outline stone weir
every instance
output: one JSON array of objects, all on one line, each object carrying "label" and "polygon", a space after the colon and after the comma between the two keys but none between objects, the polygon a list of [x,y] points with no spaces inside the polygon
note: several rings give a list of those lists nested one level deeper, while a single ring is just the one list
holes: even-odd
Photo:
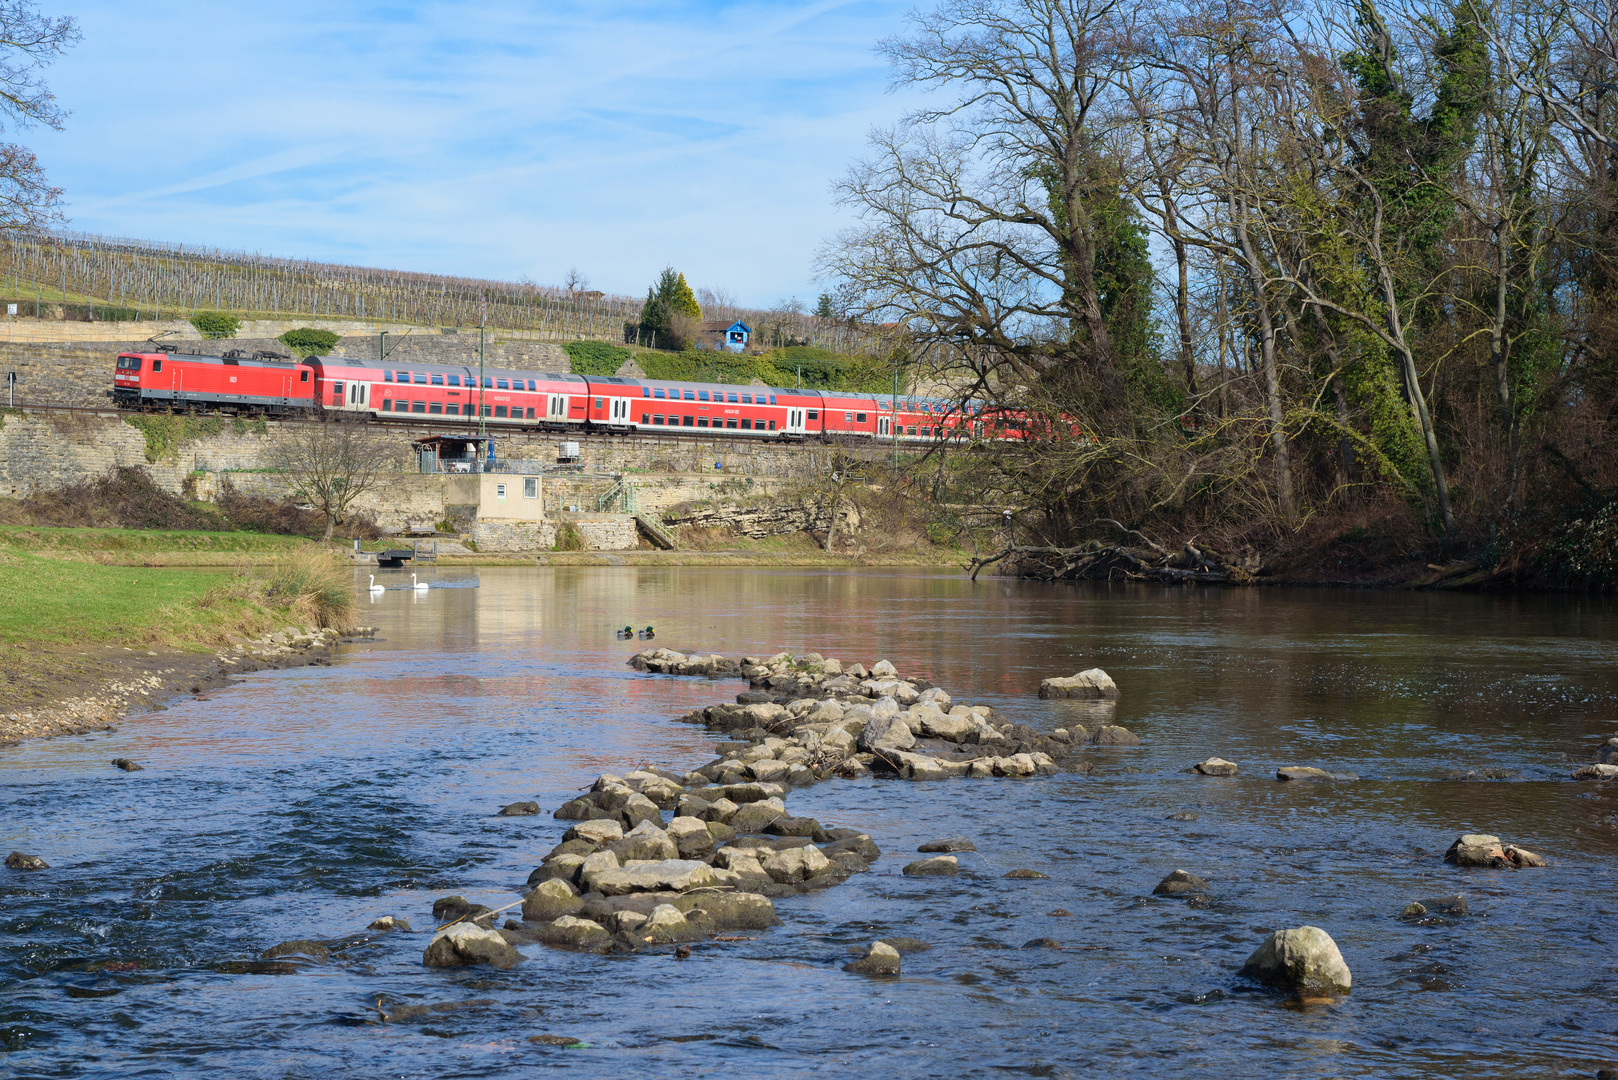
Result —
[{"label": "stone weir", "polygon": [[[538,943],[579,950],[631,952],[663,946],[688,953],[690,943],[778,925],[774,901],[843,883],[882,855],[868,833],[792,814],[785,803],[790,791],[837,778],[881,775],[915,781],[957,776],[1022,778],[1091,769],[1073,756],[1082,744],[1119,745],[1072,727],[1044,735],[1025,725],[1002,723],[988,707],[954,703],[948,693],[920,678],[904,678],[885,660],[866,668],[815,655],[731,658],[658,649],[639,653],[629,661],[638,670],[674,675],[747,677],[752,687],[733,704],[716,704],[679,718],[727,733],[716,759],[688,773],[650,767],[598,778],[587,793],[556,808],[553,817],[571,823],[558,844],[529,876],[524,898],[494,909],[451,895],[434,902],[434,931],[422,958],[430,968],[484,964],[504,969],[521,962],[520,946]],[[944,840],[921,849],[934,855],[904,866],[908,876],[952,876],[960,872],[954,852],[976,850],[967,840]],[[858,974],[896,976],[907,939],[875,943],[846,969]],[[302,945],[334,950],[359,943],[375,934],[324,943],[290,942],[265,952],[260,961],[282,963]],[[516,802],[499,811],[504,816],[537,815],[537,802]],[[388,916],[371,925],[374,933],[409,928],[406,920]],[[520,914],[494,926],[498,916],[520,906]],[[1036,870],[1012,870],[1011,877],[1041,877]]]}]

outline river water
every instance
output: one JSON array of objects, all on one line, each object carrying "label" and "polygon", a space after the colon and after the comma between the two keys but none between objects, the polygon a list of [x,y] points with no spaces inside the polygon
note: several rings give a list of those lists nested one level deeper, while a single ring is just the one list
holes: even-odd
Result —
[{"label": "river water", "polygon": [[[1587,1076],[1618,1061],[1618,790],[1568,781],[1568,767],[1618,728],[1618,607],[1597,600],[1254,589],[1219,591],[966,580],[949,572],[622,568],[442,570],[439,589],[360,600],[380,640],[341,651],[332,666],[266,673],[102,733],[0,749],[0,845],[44,856],[49,872],[0,871],[0,1074],[19,1076],[504,1077],[563,1067],[594,1076],[1018,1075]],[[747,940],[697,945],[694,957],[581,955],[532,945],[518,969],[427,970],[419,962],[427,935],[389,935],[337,962],[291,974],[224,974],[218,967],[290,938],[336,938],[391,913],[430,929],[432,900],[455,891],[492,907],[511,902],[566,823],[493,815],[506,802],[535,798],[548,811],[600,774],[648,763],[686,769],[710,759],[713,737],[671,718],[744,689],[742,684],[639,675],[623,663],[642,644],[612,636],[623,624],[656,624],[659,644],[740,654],[786,649],[896,666],[1046,730],[1081,716],[1081,704],[1036,700],[1039,678],[1101,665],[1122,687],[1116,719],[1143,737],[1142,749],[1089,751],[1096,775],[929,783],[833,780],[787,798],[793,812],[868,831],[885,852],[872,871],[824,893],[776,901],[785,925]],[[1338,1004],[1300,1009],[1246,986],[1234,973],[1271,928],[1324,926],[1353,968],[1354,992]],[[1455,870],[1439,858],[1458,833],[1491,831],[1549,858],[1544,871]],[[894,981],[843,974],[850,948],[895,933],[930,942]],[[922,841],[960,835],[976,841],[958,879],[907,879],[897,873]],[[1208,877],[1216,897],[1206,908],[1150,897],[1152,886],[1177,866]],[[1417,926],[1394,918],[1410,899],[1465,893],[1473,915]],[[1295,763],[1359,772],[1358,783],[1279,784],[1274,768]],[[1241,763],[1239,779],[1200,779],[1178,771],[1213,754]],[[376,1007],[459,1003],[410,1022],[378,1024]],[[1446,782],[1451,769],[1517,769],[1516,781]],[[587,1042],[572,1050],[528,1041],[539,1033]],[[1003,878],[1022,866],[1048,873],[1046,881]],[[128,775],[107,764],[121,755],[146,766]]]}]

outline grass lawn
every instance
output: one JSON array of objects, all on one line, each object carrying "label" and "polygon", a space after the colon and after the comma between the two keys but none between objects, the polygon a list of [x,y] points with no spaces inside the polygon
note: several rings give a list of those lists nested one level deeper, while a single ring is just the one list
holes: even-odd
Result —
[{"label": "grass lawn", "polygon": [[229,555],[289,552],[310,546],[313,542],[300,537],[242,532],[217,532],[178,530],[143,530],[96,528],[62,528],[27,526],[0,526],[0,548],[63,555],[99,553],[134,556],[159,553],[213,553]]}]

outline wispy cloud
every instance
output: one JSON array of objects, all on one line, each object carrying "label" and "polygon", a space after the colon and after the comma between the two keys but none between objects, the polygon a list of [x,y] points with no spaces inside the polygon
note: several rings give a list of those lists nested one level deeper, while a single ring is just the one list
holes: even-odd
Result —
[{"label": "wispy cloud", "polygon": [[197,3],[134,5],[99,2],[77,8],[86,41],[52,73],[59,98],[75,112],[65,132],[33,139],[54,180],[66,189],[74,228],[414,269],[555,282],[575,264],[600,288],[636,294],[664,264],[677,265],[697,284],[724,285],[751,304],[813,294],[812,251],[840,224],[827,185],[860,150],[867,129],[896,117],[905,102],[884,93],[888,75],[870,46],[899,27],[909,0],[708,3],[568,2],[407,3],[340,6],[301,0],[258,10]]}]

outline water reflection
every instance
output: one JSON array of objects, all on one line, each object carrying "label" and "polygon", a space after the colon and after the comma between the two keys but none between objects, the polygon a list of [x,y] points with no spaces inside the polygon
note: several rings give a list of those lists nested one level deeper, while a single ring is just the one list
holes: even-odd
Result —
[{"label": "water reflection", "polygon": [[[1566,782],[1562,754],[1581,759],[1618,724],[1613,605],[1592,600],[1259,590],[1208,593],[1132,586],[1051,587],[934,573],[625,568],[481,569],[475,587],[388,591],[361,606],[380,636],[329,667],[268,674],[98,735],[0,750],[0,844],[46,855],[51,872],[0,878],[0,1038],[18,1075],[130,1072],[310,1075],[324,1072],[517,1075],[560,1061],[591,1074],[681,1070],[790,1076],[832,1069],[903,1076],[1197,1070],[1217,1075],[1520,1075],[1583,1071],[1618,1055],[1611,1022],[1618,981],[1607,955],[1618,853],[1614,792]],[[424,971],[420,938],[387,939],[360,961],[298,976],[215,975],[211,966],[288,938],[337,935],[391,912],[427,926],[432,898],[454,891],[494,904],[506,902],[562,830],[554,820],[493,818],[503,803],[533,797],[552,807],[599,774],[650,761],[680,767],[706,760],[712,740],[671,717],[734,693],[739,685],[639,676],[622,662],[644,644],[613,636],[622,625],[656,625],[659,644],[733,652],[813,651],[868,662],[881,657],[1043,728],[1096,720],[1093,707],[1034,699],[1039,678],[1101,665],[1124,689],[1114,717],[1146,740],[1141,750],[1095,752],[1098,775],[1025,782],[829,783],[793,797],[800,812],[870,830],[889,855],[847,887],[781,904],[788,925],[755,941],[705,947],[680,969],[659,958],[601,959],[535,949],[514,973]],[[1302,922],[1328,927],[1356,973],[1352,999],[1329,1008],[1290,1013],[1231,977],[1265,929]],[[1496,831],[1550,857],[1549,871],[1498,874],[1455,872],[1435,857],[1460,830]],[[898,983],[870,984],[840,972],[844,949],[890,932],[929,940]],[[911,880],[896,875],[919,842],[964,833],[981,848],[958,880]],[[362,1022],[375,1001],[492,1000],[492,1004],[385,1029]],[[1411,898],[1466,891],[1476,915],[1425,927],[1391,918]],[[1148,897],[1153,883],[1178,865],[1210,879],[1216,900],[1205,910]],[[1359,784],[1290,786],[1271,779],[1286,764],[1315,764],[1362,773]],[[1242,764],[1235,780],[1187,777],[1178,770],[1215,753]],[[1453,768],[1517,769],[1516,782],[1445,783]],[[549,1031],[588,1039],[586,1051],[549,1050],[526,1040]],[[1040,868],[1049,880],[1006,881],[1016,867]],[[123,775],[106,762],[132,756],[147,770]]]}]

